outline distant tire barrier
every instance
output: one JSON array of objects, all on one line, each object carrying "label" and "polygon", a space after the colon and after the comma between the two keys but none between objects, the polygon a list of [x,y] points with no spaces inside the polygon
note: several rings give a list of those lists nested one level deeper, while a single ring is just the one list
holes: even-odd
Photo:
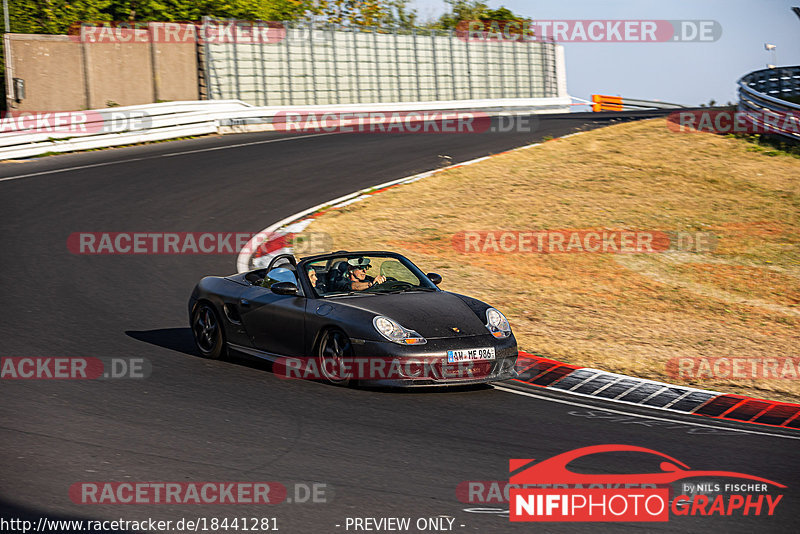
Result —
[{"label": "distant tire barrier", "polygon": [[741,78],[738,83],[739,87],[738,91],[739,97],[738,110],[743,113],[754,126],[795,141],[800,141],[800,104],[787,100],[792,98],[800,102],[800,66],[790,66],[770,69],[764,69],[752,72]]}]

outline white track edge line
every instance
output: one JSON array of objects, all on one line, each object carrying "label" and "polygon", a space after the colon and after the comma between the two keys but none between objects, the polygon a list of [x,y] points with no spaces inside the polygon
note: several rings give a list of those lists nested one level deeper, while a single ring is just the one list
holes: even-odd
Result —
[{"label": "white track edge line", "polygon": [[[0,182],[36,176],[66,172],[83,169],[101,167],[125,163],[192,154],[262,144],[266,144],[291,140],[333,135],[337,133],[322,133],[299,136],[294,136],[263,140],[245,143],[226,145],[169,153],[110,161],[91,164],[60,168],[37,172],[0,178]],[[57,154],[55,155],[77,155],[87,151],[77,151]],[[110,146],[100,150],[130,148],[130,146]],[[43,158],[37,161],[45,161]]]},{"label": "white track edge line", "polygon": [[[532,392],[519,390],[493,384],[492,388],[502,391],[548,401],[571,405],[579,407],[623,415],[652,419],[674,423],[715,429],[734,432],[744,433],[798,440],[800,440],[800,436],[796,436],[763,432],[752,430],[728,427],[718,426],[675,419],[671,419],[655,416],[641,414],[575,402],[568,400],[555,398],[548,396],[538,395]],[[556,390],[568,394],[572,394],[563,390]],[[672,411],[668,413],[680,414],[678,412]],[[684,415],[690,416],[693,414],[685,414]],[[724,423],[724,420],[717,420]]]}]

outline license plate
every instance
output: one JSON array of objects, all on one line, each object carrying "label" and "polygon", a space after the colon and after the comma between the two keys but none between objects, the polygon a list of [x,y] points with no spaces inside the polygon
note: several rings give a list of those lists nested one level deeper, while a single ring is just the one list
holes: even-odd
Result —
[{"label": "license plate", "polygon": [[489,347],[487,348],[464,349],[460,350],[448,350],[447,355],[448,363],[452,363],[465,361],[486,360],[495,360],[495,347]]}]

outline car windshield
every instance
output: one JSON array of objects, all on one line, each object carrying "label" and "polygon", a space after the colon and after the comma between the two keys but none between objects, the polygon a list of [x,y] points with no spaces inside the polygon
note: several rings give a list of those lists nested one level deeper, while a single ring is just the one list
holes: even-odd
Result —
[{"label": "car windshield", "polygon": [[304,271],[318,296],[324,297],[338,295],[371,294],[371,295],[420,291],[437,291],[436,286],[412,263],[402,256],[375,254],[343,254],[305,263]]}]

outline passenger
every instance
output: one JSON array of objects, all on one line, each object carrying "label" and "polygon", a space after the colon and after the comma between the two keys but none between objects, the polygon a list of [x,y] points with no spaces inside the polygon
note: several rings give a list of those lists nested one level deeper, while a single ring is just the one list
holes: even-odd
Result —
[{"label": "passenger", "polygon": [[321,280],[319,280],[316,271],[312,266],[308,270],[308,277],[311,284],[315,289],[318,293],[323,294],[328,292],[327,288],[325,283]]}]

